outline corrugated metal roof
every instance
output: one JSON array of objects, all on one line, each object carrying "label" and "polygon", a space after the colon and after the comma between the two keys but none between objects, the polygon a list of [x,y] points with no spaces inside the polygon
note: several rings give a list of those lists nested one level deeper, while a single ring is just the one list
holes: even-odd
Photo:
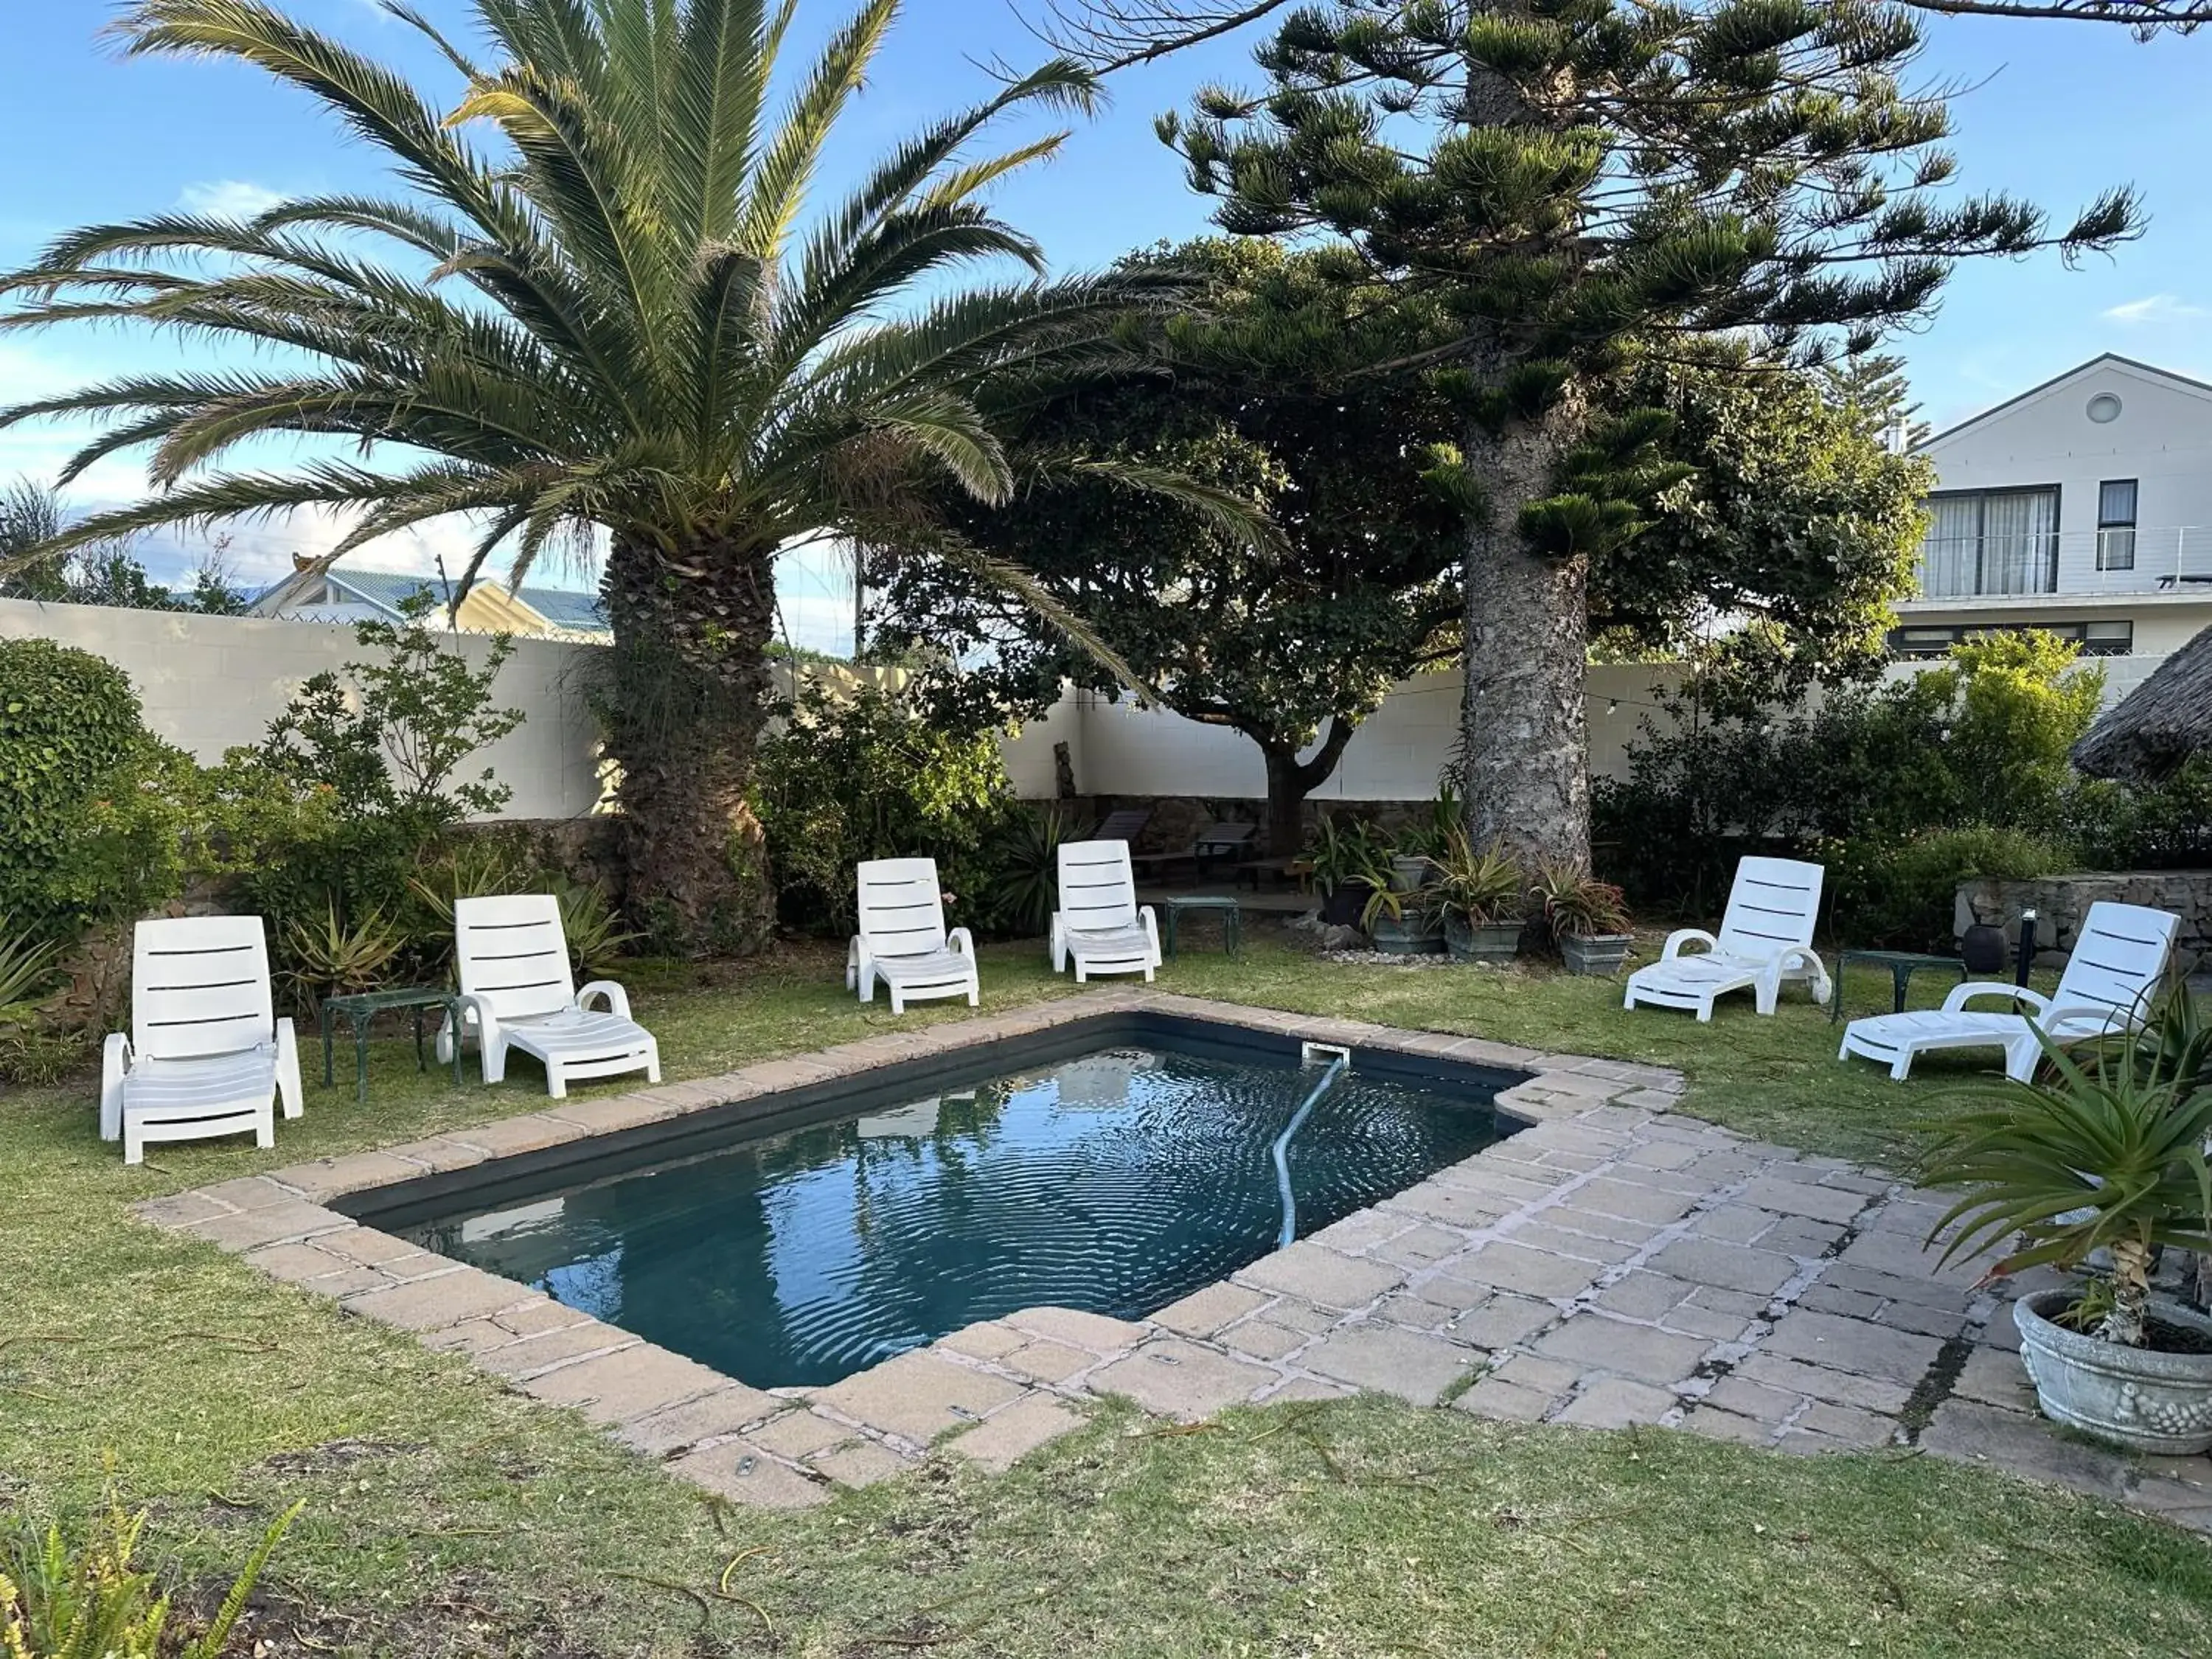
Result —
[{"label": "corrugated metal roof", "polygon": [[599,597],[596,592],[526,586],[516,591],[516,597],[558,627],[584,632],[610,632],[610,625],[600,605]]}]

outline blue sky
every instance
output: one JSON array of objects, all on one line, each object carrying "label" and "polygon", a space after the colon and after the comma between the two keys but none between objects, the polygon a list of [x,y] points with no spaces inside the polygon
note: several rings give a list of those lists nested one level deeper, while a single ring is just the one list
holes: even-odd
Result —
[{"label": "blue sky", "polygon": [[[2106,185],[2133,182],[2144,192],[2153,222],[2145,239],[2070,271],[2051,257],[1962,268],[1933,325],[1899,342],[1929,418],[1946,424],[2106,349],[2212,379],[2212,211],[2201,174],[2212,147],[2212,34],[2136,44],[2124,29],[2081,23],[1929,18],[1924,77],[1962,88],[1954,106],[1961,189],[2021,192],[2063,218]],[[248,71],[205,64],[121,60],[98,31],[113,9],[101,0],[11,4],[0,88],[0,266],[21,263],[46,238],[70,226],[194,205],[250,207],[276,196],[375,185],[374,160],[295,94]],[[1115,78],[1106,112],[1080,128],[1060,160],[1009,185],[999,198],[1005,216],[1040,239],[1060,270],[1095,267],[1133,246],[1203,230],[1208,205],[1186,191],[1176,159],[1152,136],[1152,120],[1208,78],[1246,79],[1249,40],[1234,40]],[[936,113],[989,89],[978,58],[1033,62],[1043,51],[1002,0],[909,0],[890,47],[829,161],[833,184]],[[0,402],[171,360],[167,349],[114,332],[0,337]],[[295,13],[444,87],[443,67],[415,35],[362,0],[294,0]],[[809,568],[787,573],[795,634],[818,638],[842,613],[830,571]],[[69,447],[66,434],[44,428],[0,433],[0,474],[50,474]],[[319,540],[315,527],[276,525],[238,532],[233,558],[252,574],[281,568],[290,548]],[[801,0],[793,55],[817,42],[848,13],[844,0]],[[79,490],[84,501],[127,496],[138,480],[128,465],[110,465]],[[459,533],[383,551],[377,562],[417,564]],[[428,13],[465,31],[465,0],[427,0]]]}]

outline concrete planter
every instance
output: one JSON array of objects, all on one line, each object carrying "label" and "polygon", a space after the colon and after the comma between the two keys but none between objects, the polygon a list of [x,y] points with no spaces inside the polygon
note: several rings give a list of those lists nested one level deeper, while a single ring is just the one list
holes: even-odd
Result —
[{"label": "concrete planter", "polygon": [[[2212,1354],[2172,1354],[2126,1347],[2057,1325],[2046,1315],[2058,1311],[2075,1292],[2061,1290],[2026,1297],[2014,1304],[2014,1320],[2022,1339],[2021,1354],[2044,1414],[2054,1420],[2144,1454],[2190,1456],[2212,1450]],[[2157,1319],[2212,1335],[2212,1319],[2171,1304],[2154,1304]]]},{"label": "concrete planter", "polygon": [[1632,933],[1587,936],[1561,934],[1559,941],[1568,973],[1576,975],[1608,976],[1617,973],[1624,964],[1635,938]]},{"label": "concrete planter", "polygon": [[1455,916],[1446,920],[1444,932],[1449,951],[1455,960],[1489,963],[1500,965],[1516,959],[1524,925],[1520,921],[1501,923],[1472,924]]}]

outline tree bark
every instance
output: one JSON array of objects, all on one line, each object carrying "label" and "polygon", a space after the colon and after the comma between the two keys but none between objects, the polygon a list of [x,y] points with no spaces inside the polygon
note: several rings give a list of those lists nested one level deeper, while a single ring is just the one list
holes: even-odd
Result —
[{"label": "tree bark", "polygon": [[1357,726],[1334,715],[1321,744],[1310,758],[1301,763],[1297,746],[1250,730],[1246,732],[1261,747],[1266,766],[1267,789],[1266,830],[1267,855],[1275,858],[1296,857],[1304,840],[1303,805],[1312,791],[1332,776]]},{"label": "tree bark", "polygon": [[1487,509],[1470,524],[1466,573],[1465,694],[1462,715],[1468,827],[1477,847],[1496,842],[1525,865],[1566,864],[1586,871],[1589,860],[1589,790],[1586,753],[1587,560],[1541,557],[1528,549],[1516,527],[1521,507],[1550,494],[1553,466],[1583,416],[1580,402],[1570,396],[1539,422],[1514,422],[1501,435],[1481,430],[1472,434],[1464,453],[1488,495]]},{"label": "tree bark", "polygon": [[2101,1340],[2130,1346],[2142,1346],[2145,1340],[2144,1324],[2148,1309],[2150,1251],[2148,1246],[2136,1239],[2120,1239],[2110,1245],[2113,1267],[2113,1304],[2094,1334]]},{"label": "tree bark", "polygon": [[668,553],[646,544],[618,539],[611,551],[603,588],[614,637],[611,680],[600,708],[609,755],[620,769],[617,794],[624,818],[625,908],[658,948],[683,955],[750,954],[763,947],[773,931],[774,903],[762,833],[745,798],[757,746],[767,716],[770,676],[767,651],[775,627],[772,548],[715,538]]}]

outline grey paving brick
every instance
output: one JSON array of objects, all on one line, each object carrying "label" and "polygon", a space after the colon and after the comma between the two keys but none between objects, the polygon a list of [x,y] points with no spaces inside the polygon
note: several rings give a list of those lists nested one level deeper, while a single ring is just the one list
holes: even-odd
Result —
[{"label": "grey paving brick", "polygon": [[1148,1411],[1190,1421],[1210,1417],[1229,1405],[1246,1401],[1278,1379],[1274,1370],[1227,1357],[1176,1338],[1158,1338],[1093,1374],[1088,1384],[1093,1393],[1125,1395]]},{"label": "grey paving brick", "polygon": [[1827,1186],[1809,1184],[1770,1174],[1754,1178],[1740,1195],[1740,1202],[1767,1210],[1834,1223],[1849,1222],[1867,1206],[1862,1195]]},{"label": "grey paving brick", "polygon": [[1708,1405],[1770,1425],[1778,1425],[1805,1404],[1804,1396],[1765,1386],[1739,1375],[1730,1375],[1717,1379],[1703,1399]]},{"label": "grey paving brick", "polygon": [[1481,1360],[1479,1353],[1436,1338],[1392,1327],[1370,1323],[1341,1328],[1300,1356],[1301,1367],[1362,1389],[1390,1394],[1413,1405],[1432,1405]]},{"label": "grey paving brick", "polygon": [[1453,1399],[1453,1407],[1476,1416],[1516,1422],[1534,1422],[1540,1419],[1559,1403],[1559,1396],[1494,1377],[1487,1377]]},{"label": "grey paving brick", "polygon": [[538,1296],[520,1285],[466,1267],[456,1267],[453,1271],[349,1297],[342,1304],[347,1310],[411,1331],[430,1331],[483,1316]]},{"label": "grey paving brick", "polygon": [[[1500,1291],[1458,1316],[1452,1324],[1452,1334],[1462,1340],[1486,1349],[1502,1348],[1521,1341],[1559,1318],[1559,1310],[1551,1304]],[[1424,1291],[1433,1291],[1436,1282],[1431,1281]]]},{"label": "grey paving brick", "polygon": [[708,1439],[733,1433],[774,1413],[781,1405],[780,1400],[733,1382],[724,1388],[634,1419],[622,1426],[617,1436],[624,1444],[647,1455],[665,1456]]},{"label": "grey paving brick", "polygon": [[682,1456],[666,1466],[672,1473],[736,1503],[766,1510],[789,1510],[808,1507],[829,1501],[832,1490],[826,1479],[808,1477],[790,1468],[742,1441],[731,1441]]},{"label": "grey paving brick", "polygon": [[1054,1439],[1081,1427],[1085,1419],[1079,1412],[1047,1396],[1033,1395],[1002,1408],[975,1427],[961,1433],[946,1443],[951,1450],[998,1473]]},{"label": "grey paving brick", "polygon": [[1686,1300],[1697,1287],[1688,1282],[1653,1272],[1639,1270],[1632,1272],[1600,1293],[1594,1305],[1632,1319],[1655,1320]]},{"label": "grey paving brick", "polygon": [[1534,1351],[1546,1357],[1571,1361],[1587,1369],[1600,1370],[1656,1383],[1677,1383],[1692,1376],[1711,1346],[1702,1338],[1671,1334],[1650,1326],[1629,1324],[1594,1313],[1579,1313],[1536,1340]]},{"label": "grey paving brick", "polygon": [[1825,1367],[1882,1378],[1909,1389],[1918,1382],[1934,1361],[1942,1345],[1936,1340],[1836,1316],[1801,1310],[1786,1314],[1761,1346],[1765,1352]]},{"label": "grey paving brick", "polygon": [[1653,1424],[1678,1406],[1678,1399],[1669,1391],[1618,1376],[1603,1376],[1584,1387],[1558,1413],[1554,1420],[1588,1427],[1620,1428],[1642,1424]]},{"label": "grey paving brick", "polygon": [[814,1402],[854,1420],[925,1445],[938,1435],[979,1419],[1024,1392],[1016,1384],[923,1351],[907,1353],[814,1392]]},{"label": "grey paving brick", "polygon": [[1656,1271],[1705,1285],[1771,1296],[1797,1273],[1796,1264],[1787,1255],[1713,1240],[1686,1238],[1668,1245],[1648,1263]]},{"label": "grey paving brick", "polygon": [[1263,1294],[1225,1281],[1205,1287],[1152,1316],[1152,1323],[1182,1334],[1200,1338],[1208,1337],[1264,1305],[1268,1298]]},{"label": "grey paving brick", "polygon": [[1597,1274],[1597,1265],[1588,1261],[1566,1260],[1548,1252],[1507,1242],[1494,1242],[1454,1265],[1451,1276],[1508,1291],[1547,1297],[1571,1297],[1585,1288]]},{"label": "grey paving brick", "polygon": [[608,1425],[624,1423],[728,1386],[729,1379],[697,1363],[649,1344],[641,1344],[556,1369],[525,1381],[521,1386],[533,1396],[550,1403],[576,1406],[592,1421]]},{"label": "grey paving brick", "polygon": [[1904,1408],[1911,1392],[1908,1388],[1881,1378],[1832,1370],[1761,1352],[1753,1353],[1736,1365],[1735,1375],[1784,1391],[1894,1415]]},{"label": "grey paving brick", "polygon": [[1234,1277],[1245,1285],[1295,1296],[1325,1307],[1342,1310],[1360,1309],[1404,1281],[1406,1271],[1389,1264],[1341,1255],[1305,1240],[1252,1262]]},{"label": "grey paving brick", "polygon": [[2097,1449],[2081,1442],[2063,1438],[2039,1418],[1954,1398],[1942,1404],[1917,1442],[1925,1452],[1960,1461],[1987,1464],[2109,1498],[2124,1495],[2130,1463],[2124,1454]]}]

